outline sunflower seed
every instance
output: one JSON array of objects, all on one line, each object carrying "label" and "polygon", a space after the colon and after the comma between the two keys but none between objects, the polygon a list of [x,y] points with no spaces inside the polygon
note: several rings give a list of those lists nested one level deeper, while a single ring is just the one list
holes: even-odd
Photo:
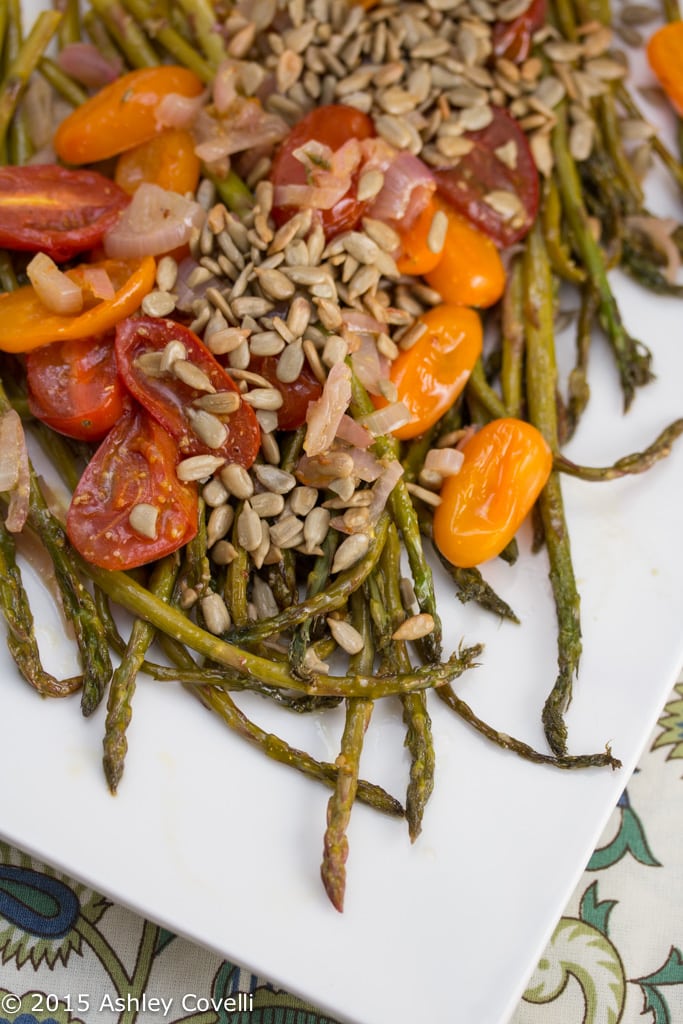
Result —
[{"label": "sunflower seed", "polygon": [[216,565],[223,566],[229,565],[237,556],[237,550],[231,542],[222,539],[218,541],[211,550],[211,556]]},{"label": "sunflower seed", "polygon": [[248,499],[252,497],[254,489],[254,485],[251,477],[245,468],[235,463],[231,463],[223,467],[220,472],[220,479],[227,492],[240,500]]},{"label": "sunflower seed", "polygon": [[159,290],[169,292],[175,287],[178,271],[178,265],[176,261],[172,256],[162,256],[157,265],[156,280]]},{"label": "sunflower seed", "polygon": [[179,479],[184,482],[199,481],[207,479],[225,463],[225,459],[220,457],[208,455],[199,455],[189,457],[181,461],[176,468],[176,472]]},{"label": "sunflower seed", "polygon": [[222,504],[213,508],[209,516],[207,524],[207,546],[210,548],[218,541],[225,537],[233,522],[234,516],[234,510],[232,506],[227,504]]},{"label": "sunflower seed", "polygon": [[230,629],[231,623],[231,618],[224,600],[220,594],[215,592],[203,597],[200,601],[200,606],[202,614],[207,630],[215,635],[219,635]]},{"label": "sunflower seed", "polygon": [[272,387],[266,388],[255,388],[242,396],[242,400],[251,406],[255,409],[270,410],[278,410],[283,404],[283,396],[280,391]]},{"label": "sunflower seed", "polygon": [[296,341],[286,347],[277,363],[276,374],[277,379],[283,383],[292,383],[297,380],[300,375],[303,368],[304,360],[303,350],[301,341]]},{"label": "sunflower seed", "polygon": [[332,636],[336,643],[347,653],[352,655],[360,652],[363,648],[365,644],[363,637],[358,630],[349,623],[344,620],[328,617],[326,621]]},{"label": "sunflower seed", "polygon": [[380,169],[374,168],[362,173],[358,181],[357,194],[358,201],[365,202],[371,200],[381,191],[384,183],[384,175]]},{"label": "sunflower seed", "polygon": [[435,625],[433,617],[429,614],[425,613],[421,613],[410,617],[403,622],[392,634],[392,639],[397,640],[410,641],[420,639],[432,633]]},{"label": "sunflower seed", "polygon": [[206,505],[211,508],[216,508],[226,503],[228,498],[228,493],[219,479],[213,478],[202,488],[202,496]]},{"label": "sunflower seed", "polygon": [[237,519],[237,540],[240,546],[245,550],[249,552],[256,550],[262,540],[261,520],[250,504],[249,500],[245,500],[240,513]]},{"label": "sunflower seed", "polygon": [[279,609],[271,588],[266,581],[255,575],[253,581],[252,597],[258,619],[264,619],[272,617],[278,614]]},{"label": "sunflower seed", "polygon": [[281,514],[284,509],[285,504],[284,497],[280,494],[270,491],[254,494],[251,500],[252,507],[257,514],[262,518],[272,518]]},{"label": "sunflower seed", "polygon": [[318,496],[318,492],[316,488],[302,485],[294,488],[291,492],[289,498],[289,507],[293,514],[302,517],[306,517],[315,506]]},{"label": "sunflower seed", "polygon": [[211,393],[215,393],[216,390],[206,373],[193,363],[185,359],[176,359],[169,368],[176,378],[195,390]]},{"label": "sunflower seed", "polygon": [[369,548],[369,538],[366,534],[358,533],[350,536],[343,541],[337,549],[330,572],[335,573],[343,571],[349,568],[355,564],[366,555]]},{"label": "sunflower seed", "polygon": [[204,444],[213,449],[219,449],[226,441],[228,434],[227,428],[223,422],[213,414],[203,409],[196,409],[190,406],[186,408],[186,413],[195,434]]},{"label": "sunflower seed", "polygon": [[311,307],[309,302],[301,296],[296,296],[290,305],[286,321],[288,329],[295,338],[303,335],[309,322],[311,313]]},{"label": "sunflower seed", "polygon": [[296,486],[297,480],[292,474],[277,467],[259,464],[254,464],[252,471],[262,486],[277,494],[287,494]]},{"label": "sunflower seed", "polygon": [[128,520],[131,527],[137,534],[152,540],[156,539],[159,509],[148,503],[142,502],[133,506],[129,513]]},{"label": "sunflower seed", "polygon": [[193,400],[193,405],[198,408],[202,409],[217,415],[229,415],[237,411],[241,403],[241,396],[235,391],[222,391],[201,395]]}]

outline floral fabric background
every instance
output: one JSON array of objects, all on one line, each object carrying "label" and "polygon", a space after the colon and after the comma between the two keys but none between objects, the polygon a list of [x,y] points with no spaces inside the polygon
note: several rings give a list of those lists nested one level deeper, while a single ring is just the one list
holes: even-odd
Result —
[{"label": "floral fabric background", "polygon": [[[188,1024],[335,1024],[330,1018],[247,972],[135,915],[0,842],[0,1024],[152,1024],[159,1021]],[[683,682],[679,682],[667,705],[647,751],[614,812],[597,849],[528,986],[510,1024],[683,1024],[683,848],[682,837]]]}]

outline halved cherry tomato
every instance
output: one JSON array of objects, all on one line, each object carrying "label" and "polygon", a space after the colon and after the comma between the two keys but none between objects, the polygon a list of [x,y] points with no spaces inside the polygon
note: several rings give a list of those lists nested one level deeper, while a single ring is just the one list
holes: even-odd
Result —
[{"label": "halved cherry tomato", "polygon": [[150,139],[164,130],[157,120],[157,110],[162,99],[169,94],[177,94],[187,97],[197,97],[203,90],[203,83],[191,70],[175,65],[164,65],[133,70],[106,86],[67,116],[58,127],[53,140],[54,149],[61,160],[71,164],[91,163],[107,159]]},{"label": "halved cherry tomato", "polygon": [[651,67],[678,113],[683,115],[683,20],[670,22],[656,30],[647,42],[646,53]]},{"label": "halved cherry tomato", "polygon": [[[332,104],[316,108],[299,121],[291,130],[280,146],[273,161],[270,177],[276,189],[282,185],[307,185],[307,169],[303,163],[293,155],[296,150],[314,139],[335,151],[351,139],[363,140],[375,136],[373,121],[365,114],[349,106]],[[358,171],[351,175],[351,184],[342,198],[329,209],[321,210],[322,225],[328,239],[343,231],[351,229],[358,223],[367,204],[357,198]],[[296,207],[279,205],[275,203],[272,212],[276,224],[280,225],[292,217],[297,211]]]},{"label": "halved cherry tomato", "polygon": [[37,349],[27,355],[26,362],[29,408],[33,415],[56,431],[71,437],[87,441],[101,440],[122,415],[128,399],[127,393],[119,376],[115,357],[113,332],[104,336],[79,339],[54,344]]},{"label": "halved cherry tomato", "polygon": [[[539,203],[539,175],[525,135],[513,117],[501,108],[493,108],[493,119],[487,127],[480,130],[466,133],[464,137],[474,143],[470,152],[459,158],[457,165],[451,168],[438,168],[434,170],[438,191],[448,203],[501,246],[509,246],[526,235],[535,219]],[[516,206],[504,213],[489,200],[495,199],[495,193],[511,193]]]},{"label": "halved cherry tomato", "polygon": [[505,270],[498,250],[491,238],[441,200],[436,199],[437,206],[449,218],[445,243],[439,260],[435,267],[425,274],[426,282],[438,292],[446,303],[467,305],[477,308],[486,308],[497,302],[502,296],[505,285]]},{"label": "halved cherry tomato", "polygon": [[195,334],[187,328],[173,321],[160,318],[141,317],[125,320],[117,326],[115,345],[119,371],[131,393],[174,439],[181,458],[201,454],[212,454],[247,468],[254,462],[260,446],[260,429],[253,408],[243,401],[235,413],[218,416],[228,429],[222,444],[214,447],[205,442],[192,424],[192,412],[198,411],[194,402],[208,392],[184,382],[171,372],[157,376],[146,372],[139,358],[146,353],[162,352],[169,342],[179,342],[184,346],[188,361],[203,372],[216,392],[240,393],[232,379]]},{"label": "halved cherry tomato", "polygon": [[454,565],[464,568],[475,566],[499,554],[510,541],[529,512],[545,484],[552,468],[552,455],[549,447],[537,428],[519,419],[504,418],[492,421],[478,431],[463,445],[464,461],[459,473],[446,479],[441,490],[441,502],[434,512],[433,528],[434,540],[441,553]]},{"label": "halved cherry tomato", "polygon": [[128,196],[114,183],[95,171],[66,169],[52,163],[21,166],[0,166],[0,246],[13,250],[47,253],[56,262],[66,261],[78,253],[92,249],[100,243],[103,235],[115,222],[119,213],[129,202]]},{"label": "halved cherry tomato", "polygon": [[545,24],[547,13],[547,5],[546,0],[532,0],[526,10],[516,17],[509,21],[500,20],[496,21],[493,26],[491,42],[493,54],[496,58],[503,58],[518,63],[525,61],[531,50],[532,38],[535,32]]},{"label": "halved cherry tomato", "polygon": [[443,252],[434,252],[429,248],[427,241],[434,215],[438,208],[438,200],[432,198],[408,229],[403,231],[399,225],[397,229],[401,240],[401,251],[396,260],[397,268],[401,274],[410,274],[416,276],[425,275],[435,268],[442,258]]},{"label": "halved cherry tomato", "polygon": [[[185,544],[196,534],[198,523],[198,502],[196,485],[180,481],[176,474],[177,448],[175,440],[143,409],[135,403],[121,418],[108,434],[89,463],[73,495],[66,522],[67,535],[74,546],[86,561],[110,570],[125,570],[148,563],[176,550]],[[150,536],[136,530],[130,522],[131,511],[138,505],[150,505],[152,513]]]},{"label": "halved cherry tomato", "polygon": [[[53,342],[104,334],[123,319],[137,311],[144,296],[150,292],[155,282],[156,264],[152,256],[138,260],[105,260],[95,264],[82,264],[67,271],[67,275],[84,290],[84,311],[74,315],[63,315],[52,313],[44,306],[31,286],[25,286],[0,296],[0,350],[11,352],[26,352]],[[115,290],[112,298],[100,300],[91,294],[88,279],[93,270],[105,270]]]},{"label": "halved cherry tomato", "polygon": [[[418,319],[428,328],[412,347],[400,353],[391,365],[390,378],[397,388],[398,400],[404,402],[411,414],[411,422],[392,432],[400,441],[414,438],[428,429],[449,409],[463,389],[482,350],[482,327],[478,314],[467,307],[443,304],[429,310]],[[388,404],[384,398],[372,397],[378,409]]]},{"label": "halved cherry tomato", "polygon": [[276,373],[278,362],[277,357],[251,357],[250,369],[266,378],[272,386],[278,390],[283,398],[283,404],[277,411],[279,430],[295,430],[305,422],[308,405],[319,398],[322,392],[322,386],[306,362],[298,379],[290,383],[284,383],[279,380]]},{"label": "halved cherry tomato", "polygon": [[200,174],[200,162],[195,153],[195,141],[189,132],[178,129],[165,131],[151,139],[121,154],[117,161],[114,177],[117,184],[131,196],[141,183],[150,183],[182,195],[196,190]]}]

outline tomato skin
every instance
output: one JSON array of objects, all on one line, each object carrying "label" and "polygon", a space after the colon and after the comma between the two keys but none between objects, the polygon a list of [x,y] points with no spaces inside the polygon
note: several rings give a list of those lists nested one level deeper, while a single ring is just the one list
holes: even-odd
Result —
[{"label": "tomato skin", "polygon": [[305,422],[308,405],[319,398],[322,392],[322,386],[306,362],[298,379],[290,383],[284,383],[278,380],[276,373],[278,361],[277,357],[251,357],[250,369],[266,378],[272,386],[278,390],[283,398],[283,405],[277,410],[278,428],[282,430],[295,430]]},{"label": "tomato skin", "polygon": [[200,177],[200,162],[194,151],[195,143],[191,133],[181,130],[167,130],[121,154],[117,161],[114,177],[116,182],[127,194],[132,195],[142,182],[155,184],[160,187],[183,195],[188,192],[194,193]]},{"label": "tomato skin", "polygon": [[402,230],[400,224],[397,228],[401,241],[400,253],[396,259],[397,268],[401,274],[408,274],[416,276],[427,274],[437,266],[442,258],[443,252],[434,252],[428,248],[427,240],[434,215],[439,207],[438,200],[432,198],[408,229]]},{"label": "tomato skin", "polygon": [[[91,265],[83,264],[66,271],[67,275],[84,289],[87,305],[83,312],[75,315],[63,315],[50,313],[39,299],[31,285],[0,295],[0,350],[11,352],[27,352],[50,343],[101,334],[114,327],[116,323],[136,311],[145,295],[151,291],[155,281],[156,263],[152,257],[145,257],[141,260],[105,260]],[[93,268],[106,270],[115,290],[114,297],[89,304],[87,274]]]},{"label": "tomato skin", "polygon": [[[367,115],[350,106],[331,104],[314,109],[295,125],[281,144],[274,157],[270,175],[270,179],[275,187],[294,184],[304,186],[307,182],[307,173],[304,164],[292,155],[295,150],[314,139],[327,146],[334,151],[351,139],[363,140],[373,137],[375,133],[373,122]],[[333,207],[320,211],[322,226],[328,240],[343,231],[352,229],[359,221],[368,203],[357,199],[358,171],[353,175],[349,190]],[[298,212],[298,208],[275,204],[271,212],[278,227]]]},{"label": "tomato skin", "polygon": [[[482,327],[478,314],[467,307],[444,304],[426,311],[418,320],[426,324],[427,329],[413,346],[401,353],[391,366],[390,379],[396,386],[398,397],[409,409],[412,417],[409,423],[393,431],[394,436],[400,440],[408,440],[418,436],[431,427],[452,405],[465,386],[473,367],[482,351]],[[385,399],[373,396],[373,402],[380,408],[387,404]]]},{"label": "tomato skin", "polygon": [[[473,142],[473,150],[460,158],[457,165],[451,168],[438,168],[433,171],[441,197],[501,247],[506,247],[522,239],[530,230],[538,211],[540,196],[539,175],[524,133],[512,116],[500,108],[493,108],[493,119],[487,127],[478,131],[468,132],[463,136]],[[498,190],[516,193],[521,205],[519,216],[506,219],[485,201],[486,194]],[[510,142],[516,146],[516,165],[511,168],[496,155],[496,150]]]},{"label": "tomato skin", "polygon": [[683,117],[683,24],[680,20],[670,22],[656,30],[649,39],[646,49],[648,62],[677,112]]},{"label": "tomato skin", "polygon": [[524,421],[512,418],[493,420],[478,431],[463,445],[464,461],[459,473],[446,479],[441,490],[441,503],[435,510],[433,524],[434,541],[442,554],[453,564],[462,568],[474,567],[499,554],[513,537],[532,507],[546,482],[552,468],[552,452],[538,430]]},{"label": "tomato skin", "polygon": [[427,283],[438,292],[446,303],[460,304],[480,308],[488,308],[500,299],[504,291],[506,278],[504,266],[498,250],[491,238],[476,227],[446,203],[437,198],[436,203],[449,220],[445,243],[438,264],[424,275]]},{"label": "tomato skin", "polygon": [[519,16],[509,21],[498,20],[494,23],[491,40],[493,53],[496,58],[503,58],[518,63],[525,61],[531,50],[533,34],[545,24],[547,15],[547,0],[531,0],[529,7]]},{"label": "tomato skin", "polygon": [[175,64],[134,70],[118,78],[103,88],[65,118],[58,127],[53,142],[55,151],[62,161],[71,164],[93,163],[119,154],[152,138],[163,130],[156,120],[157,109],[164,96],[175,93],[188,97],[198,96],[203,90],[203,82],[192,72]]},{"label": "tomato skin", "polygon": [[[196,485],[181,482],[176,475],[177,449],[175,440],[137,404],[126,411],[101,444],[88,465],[73,495],[66,522],[67,535],[75,548],[87,561],[108,570],[126,570],[151,562],[182,547],[196,534],[198,525],[198,499]],[[158,510],[156,538],[151,539],[136,532],[130,525],[129,516],[133,507],[141,503],[150,504]]]},{"label": "tomato skin", "polygon": [[79,339],[54,344],[37,349],[26,356],[29,409],[33,415],[56,431],[70,437],[86,441],[100,441],[122,415],[129,400],[117,370],[113,333],[105,336]]},{"label": "tomato skin", "polygon": [[227,438],[220,448],[211,448],[194,432],[187,411],[195,399],[206,393],[181,381],[170,373],[157,377],[145,373],[136,362],[143,353],[152,351],[161,352],[170,341],[179,341],[185,346],[188,360],[205,372],[216,391],[239,392],[233,380],[194,333],[187,328],[171,320],[141,316],[123,321],[117,328],[115,345],[119,372],[130,392],[175,440],[179,458],[202,454],[212,454],[247,468],[254,462],[260,446],[260,429],[253,408],[243,401],[236,412],[222,418],[228,429]]},{"label": "tomato skin", "polygon": [[19,251],[44,252],[57,262],[66,261],[78,253],[90,250],[99,245],[105,232],[115,223],[119,213],[129,202],[128,196],[116,184],[95,171],[67,169],[53,164],[19,166],[0,166],[0,247]]}]

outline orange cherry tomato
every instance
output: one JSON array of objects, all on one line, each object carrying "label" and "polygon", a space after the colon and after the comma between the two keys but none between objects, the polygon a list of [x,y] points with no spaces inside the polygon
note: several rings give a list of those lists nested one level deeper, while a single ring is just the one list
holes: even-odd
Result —
[{"label": "orange cherry tomato", "polygon": [[115,182],[131,196],[142,183],[151,183],[167,190],[176,192],[182,195],[196,190],[200,175],[200,162],[194,151],[195,144],[192,135],[185,130],[170,129],[122,153],[118,158],[114,175]]},{"label": "orange cherry tomato", "polygon": [[[39,299],[33,287],[25,286],[0,296],[0,350],[10,352],[25,352],[56,341],[64,341],[104,334],[118,323],[138,310],[144,296],[151,291],[155,280],[156,264],[152,256],[137,260],[105,260],[96,264],[83,264],[65,272],[84,290],[84,311],[74,315],[63,315],[50,312]],[[107,274],[115,290],[111,299],[98,300],[88,293],[88,270],[103,269]]]},{"label": "orange cherry tomato", "polygon": [[646,49],[648,60],[652,69],[669,98],[679,114],[683,115],[683,21],[678,20],[669,23],[656,30],[649,40]]},{"label": "orange cherry tomato", "polygon": [[459,473],[446,479],[441,490],[441,503],[435,510],[433,522],[433,536],[439,551],[453,564],[462,568],[473,567],[499,554],[510,541],[529,512],[545,484],[552,468],[552,452],[538,430],[524,421],[512,418],[503,418],[489,422],[463,445],[464,461]]},{"label": "orange cherry tomato", "polygon": [[[428,429],[449,409],[463,389],[482,350],[482,325],[477,313],[465,307],[443,304],[427,311],[419,319],[427,328],[412,347],[400,353],[391,366],[390,379],[396,386],[399,401],[404,402],[411,414],[411,421],[392,432],[400,441],[414,438]],[[376,397],[372,399],[379,409],[387,404],[384,398]]]},{"label": "orange cherry tomato", "polygon": [[54,137],[55,152],[64,162],[72,164],[86,164],[106,159],[149,140],[165,129],[157,123],[157,110],[162,99],[168,94],[179,94],[186,97],[198,96],[203,91],[203,83],[192,71],[176,65],[164,65],[134,70],[111,82],[66,117],[58,127]]},{"label": "orange cherry tomato", "polygon": [[434,215],[439,208],[436,200],[432,198],[407,231],[399,231],[401,242],[401,251],[396,261],[399,272],[403,274],[420,275],[425,275],[436,267],[442,256],[441,252],[433,252],[427,244],[427,240]]},{"label": "orange cherry tomato", "polygon": [[445,302],[483,308],[493,305],[502,297],[505,285],[505,272],[499,250],[490,237],[477,228],[445,202],[437,200],[437,207],[446,214],[448,221],[445,244],[440,257],[433,269],[424,272],[427,283],[439,293]]}]

